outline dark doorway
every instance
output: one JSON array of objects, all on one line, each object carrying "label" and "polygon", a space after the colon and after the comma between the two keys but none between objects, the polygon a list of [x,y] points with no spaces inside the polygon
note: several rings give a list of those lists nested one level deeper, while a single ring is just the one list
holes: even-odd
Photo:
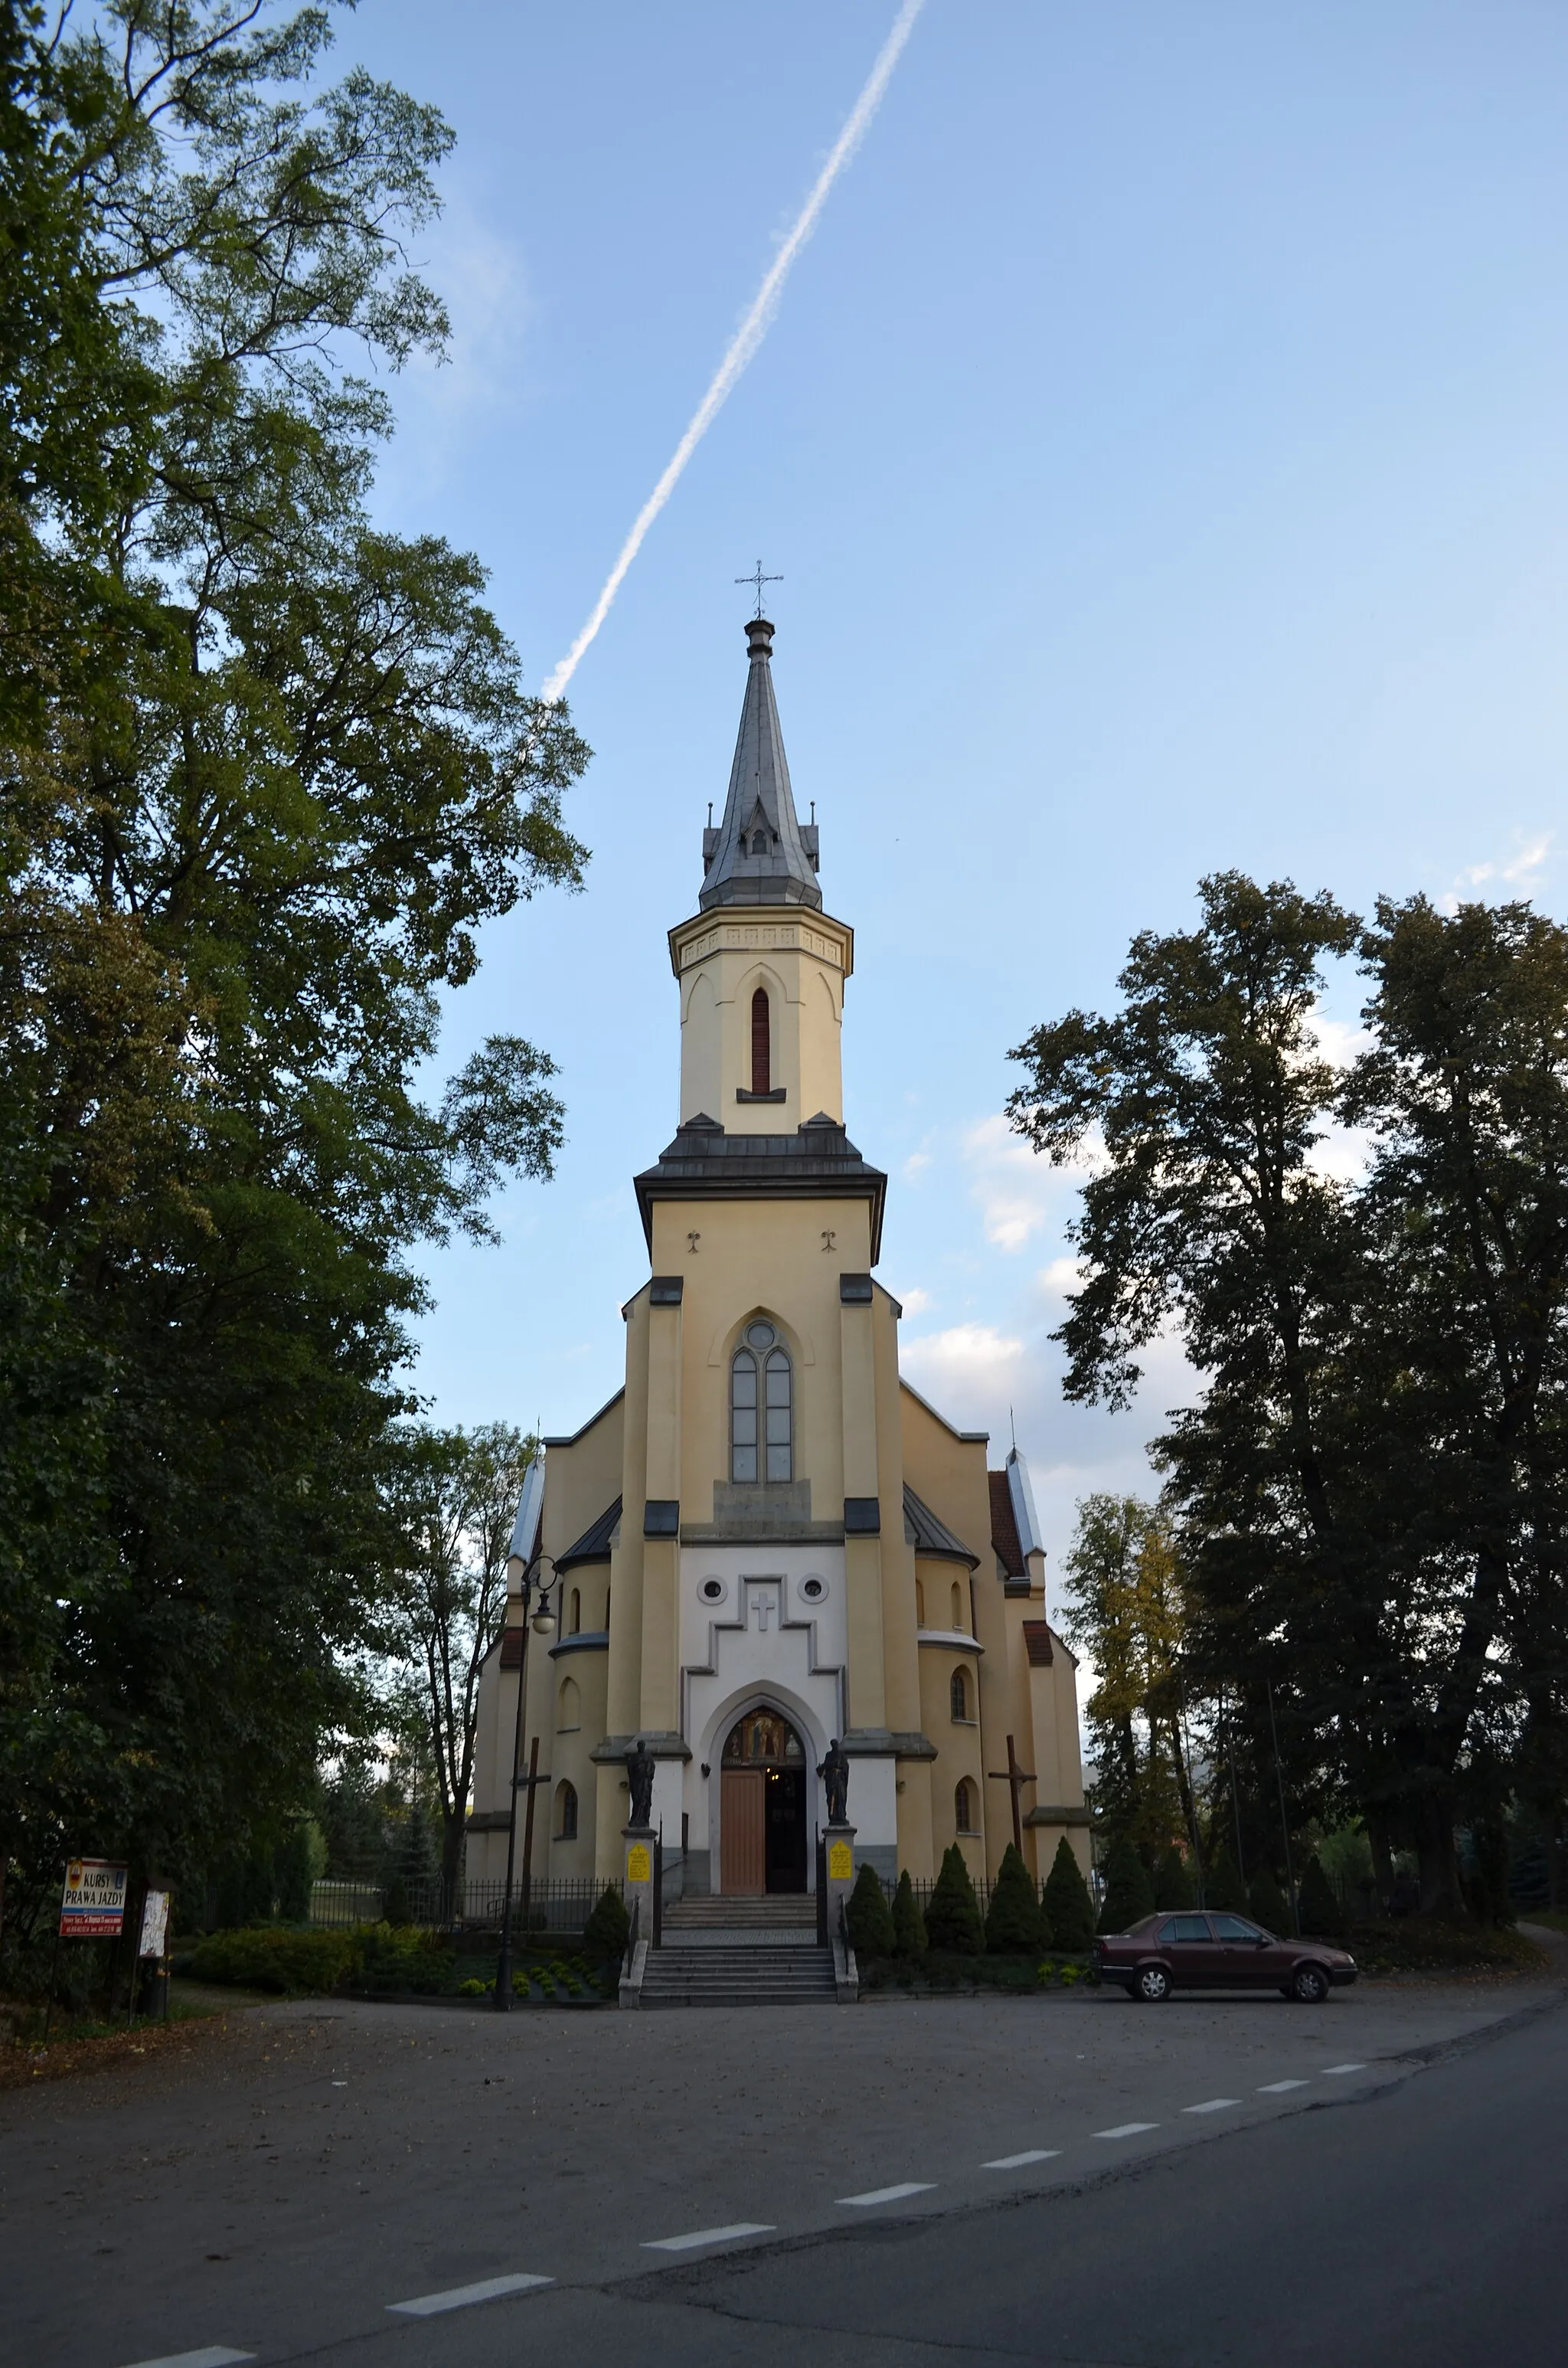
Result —
[{"label": "dark doorway", "polygon": [[[779,1713],[759,1706],[739,1720],[726,1741],[722,1761],[722,1890],[760,1889],[771,1894],[804,1893],[807,1887],[806,1755],[797,1733]],[[750,1780],[763,1793],[761,1866],[743,1836],[751,1830],[751,1792],[742,1800],[742,1789]]]}]

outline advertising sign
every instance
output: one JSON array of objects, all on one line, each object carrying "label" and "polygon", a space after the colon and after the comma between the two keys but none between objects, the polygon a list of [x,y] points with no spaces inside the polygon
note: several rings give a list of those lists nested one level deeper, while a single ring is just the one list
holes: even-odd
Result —
[{"label": "advertising sign", "polygon": [[78,1859],[68,1863],[62,1897],[59,1930],[62,1938],[118,1938],[122,1930],[128,1886],[128,1868],[99,1859]]},{"label": "advertising sign", "polygon": [[161,1957],[165,1954],[171,1894],[166,1890],[150,1887],[143,1902],[138,1954],[140,1958]]}]

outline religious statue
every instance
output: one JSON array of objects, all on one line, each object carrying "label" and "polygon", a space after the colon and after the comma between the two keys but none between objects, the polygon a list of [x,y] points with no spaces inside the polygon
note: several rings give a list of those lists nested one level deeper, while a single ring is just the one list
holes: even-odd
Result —
[{"label": "religious statue", "polygon": [[832,1738],[824,1761],[817,1770],[824,1784],[828,1821],[830,1825],[842,1825],[847,1822],[846,1808],[849,1767],[847,1759],[837,1738]]},{"label": "religious statue", "polygon": [[655,1760],[640,1736],[625,1757],[631,1799],[631,1826],[644,1829],[650,1826]]}]

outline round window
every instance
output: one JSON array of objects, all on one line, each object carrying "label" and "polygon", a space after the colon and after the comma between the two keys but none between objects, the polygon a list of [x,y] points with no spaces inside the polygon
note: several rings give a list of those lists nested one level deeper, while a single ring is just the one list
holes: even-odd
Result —
[{"label": "round window", "polygon": [[826,1590],[824,1582],[818,1577],[809,1577],[801,1584],[801,1591],[803,1598],[813,1602],[821,1600],[825,1595]]},{"label": "round window", "polygon": [[702,1582],[699,1592],[703,1600],[710,1603],[716,1603],[722,1600],[725,1592],[723,1581],[717,1577],[710,1577]]},{"label": "round window", "polygon": [[777,1338],[775,1327],[764,1321],[759,1321],[747,1326],[744,1338],[750,1346],[760,1350],[771,1348]]}]

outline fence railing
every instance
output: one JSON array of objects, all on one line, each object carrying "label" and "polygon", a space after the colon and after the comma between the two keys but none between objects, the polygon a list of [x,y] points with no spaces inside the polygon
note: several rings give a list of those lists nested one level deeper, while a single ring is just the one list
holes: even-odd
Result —
[{"label": "fence railing", "polygon": [[[410,1921],[433,1928],[499,1931],[503,1923],[506,1887],[503,1881],[480,1882],[462,1879],[449,1892],[438,1876],[405,1879],[401,1886]],[[607,1885],[594,1877],[536,1879],[529,1885],[526,1912],[520,1879],[511,1885],[511,1907],[515,1931],[580,1932]],[[348,1883],[320,1882],[312,1885],[311,1924],[340,1928],[380,1919],[385,1911],[388,1893],[380,1887]]]}]

